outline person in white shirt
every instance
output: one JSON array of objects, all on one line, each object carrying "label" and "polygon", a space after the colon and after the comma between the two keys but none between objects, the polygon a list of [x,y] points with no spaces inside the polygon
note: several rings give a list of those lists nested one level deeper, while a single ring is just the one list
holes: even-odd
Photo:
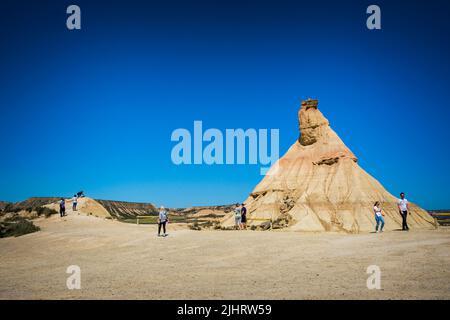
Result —
[{"label": "person in white shirt", "polygon": [[76,194],[75,194],[72,199],[72,205],[73,211],[77,211],[77,198],[78,198]]},{"label": "person in white shirt", "polygon": [[158,220],[158,236],[160,236],[161,231],[161,227],[163,227],[163,236],[165,237],[167,236],[166,229],[166,224],[168,221],[168,216],[167,212],[164,207],[165,206],[161,206],[160,208]]},{"label": "person in white shirt", "polygon": [[383,232],[383,228],[385,223],[384,218],[384,214],[381,209],[380,207],[380,203],[378,201],[376,202],[375,203],[373,209],[375,216],[376,224],[376,228],[375,232],[378,233],[378,229],[381,223],[380,232]]},{"label": "person in white shirt", "polygon": [[402,216],[402,230],[404,231],[408,231],[409,229],[408,225],[407,224],[407,217],[409,210],[409,206],[408,201],[405,197],[405,195],[402,191],[400,194],[400,198],[397,203],[400,215]]},{"label": "person in white shirt", "polygon": [[234,210],[235,216],[235,226],[236,230],[241,229],[241,220],[242,216],[241,215],[241,209],[239,204],[236,204],[236,206]]}]

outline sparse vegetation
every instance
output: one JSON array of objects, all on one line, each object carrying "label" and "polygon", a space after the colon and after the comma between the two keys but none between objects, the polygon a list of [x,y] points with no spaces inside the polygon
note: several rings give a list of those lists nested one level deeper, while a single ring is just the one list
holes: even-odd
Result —
[{"label": "sparse vegetation", "polygon": [[0,238],[9,237],[13,236],[16,237],[30,233],[32,233],[40,230],[39,226],[35,226],[31,221],[17,215],[6,219],[0,223]]},{"label": "sparse vegetation", "polygon": [[192,230],[196,230],[197,231],[201,230],[201,228],[198,223],[199,222],[194,222],[193,224],[189,224],[189,228]]},{"label": "sparse vegetation", "polygon": [[3,211],[4,212],[9,213],[7,212],[13,213],[17,213],[22,210],[22,209],[18,207],[14,207],[14,204],[10,203],[8,203],[5,207]]},{"label": "sparse vegetation", "polygon": [[56,210],[45,207],[39,207],[35,209],[38,215],[38,216],[42,216],[42,215],[46,217],[47,218],[54,214],[58,214],[58,212]]},{"label": "sparse vegetation", "polygon": [[196,219],[198,220],[194,220],[194,222],[188,225],[191,230],[196,230],[209,229],[220,230],[222,229],[220,225],[221,224],[215,221],[207,220]]},{"label": "sparse vegetation", "polygon": [[19,203],[19,204],[8,203],[1,212],[6,213],[18,213],[22,211],[28,212],[29,213],[36,212],[37,216],[43,216],[48,217],[54,214],[58,213],[56,210],[41,206],[40,202],[39,202],[35,205],[31,200],[28,204],[28,202],[23,202],[27,205],[25,206],[23,205]]},{"label": "sparse vegetation", "polygon": [[273,229],[280,229],[288,227],[292,222],[292,217],[288,214],[285,213],[281,215],[274,221],[273,222]]}]

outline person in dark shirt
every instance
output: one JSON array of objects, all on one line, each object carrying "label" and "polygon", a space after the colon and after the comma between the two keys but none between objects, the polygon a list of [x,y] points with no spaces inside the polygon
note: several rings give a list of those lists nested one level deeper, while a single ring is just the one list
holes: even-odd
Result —
[{"label": "person in dark shirt", "polygon": [[65,202],[64,198],[61,198],[59,203],[60,207],[60,217],[66,216],[65,215]]},{"label": "person in dark shirt", "polygon": [[241,210],[241,223],[242,229],[246,229],[247,217],[246,218],[247,210],[244,203],[242,203]]}]

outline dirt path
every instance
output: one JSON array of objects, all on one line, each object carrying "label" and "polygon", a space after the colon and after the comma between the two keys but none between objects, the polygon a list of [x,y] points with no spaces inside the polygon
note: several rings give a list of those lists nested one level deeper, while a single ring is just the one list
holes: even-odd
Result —
[{"label": "dirt path", "polygon": [[[192,231],[169,225],[169,238],[156,238],[156,227],[147,225],[138,226],[87,216],[70,215],[62,220],[56,217],[36,221],[43,231],[16,238],[0,239],[0,299],[176,299],[349,299],[413,299],[450,298],[450,230],[398,232],[394,231],[378,234],[343,235],[339,234],[308,234],[293,232],[278,232]],[[78,265],[81,269],[81,290],[68,290],[66,286],[66,268],[70,265]],[[368,290],[366,285],[368,265],[378,265],[381,269],[381,290]]]}]

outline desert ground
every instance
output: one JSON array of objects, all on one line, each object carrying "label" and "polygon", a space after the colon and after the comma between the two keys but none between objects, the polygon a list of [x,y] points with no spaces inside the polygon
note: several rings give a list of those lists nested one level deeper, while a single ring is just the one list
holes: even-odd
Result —
[{"label": "desert ground", "polygon": [[[15,238],[0,239],[0,299],[450,299],[450,228],[441,227],[437,230],[420,231],[349,234],[315,233],[276,231],[194,231],[179,225],[169,224],[169,237],[156,237],[156,225],[136,225],[90,216],[72,214],[64,218],[55,216],[34,220],[42,231]],[[81,290],[69,290],[66,286],[66,267],[77,264],[81,269]],[[369,276],[366,272],[368,265],[378,265],[381,270],[381,289],[369,290],[365,284]]]}]

